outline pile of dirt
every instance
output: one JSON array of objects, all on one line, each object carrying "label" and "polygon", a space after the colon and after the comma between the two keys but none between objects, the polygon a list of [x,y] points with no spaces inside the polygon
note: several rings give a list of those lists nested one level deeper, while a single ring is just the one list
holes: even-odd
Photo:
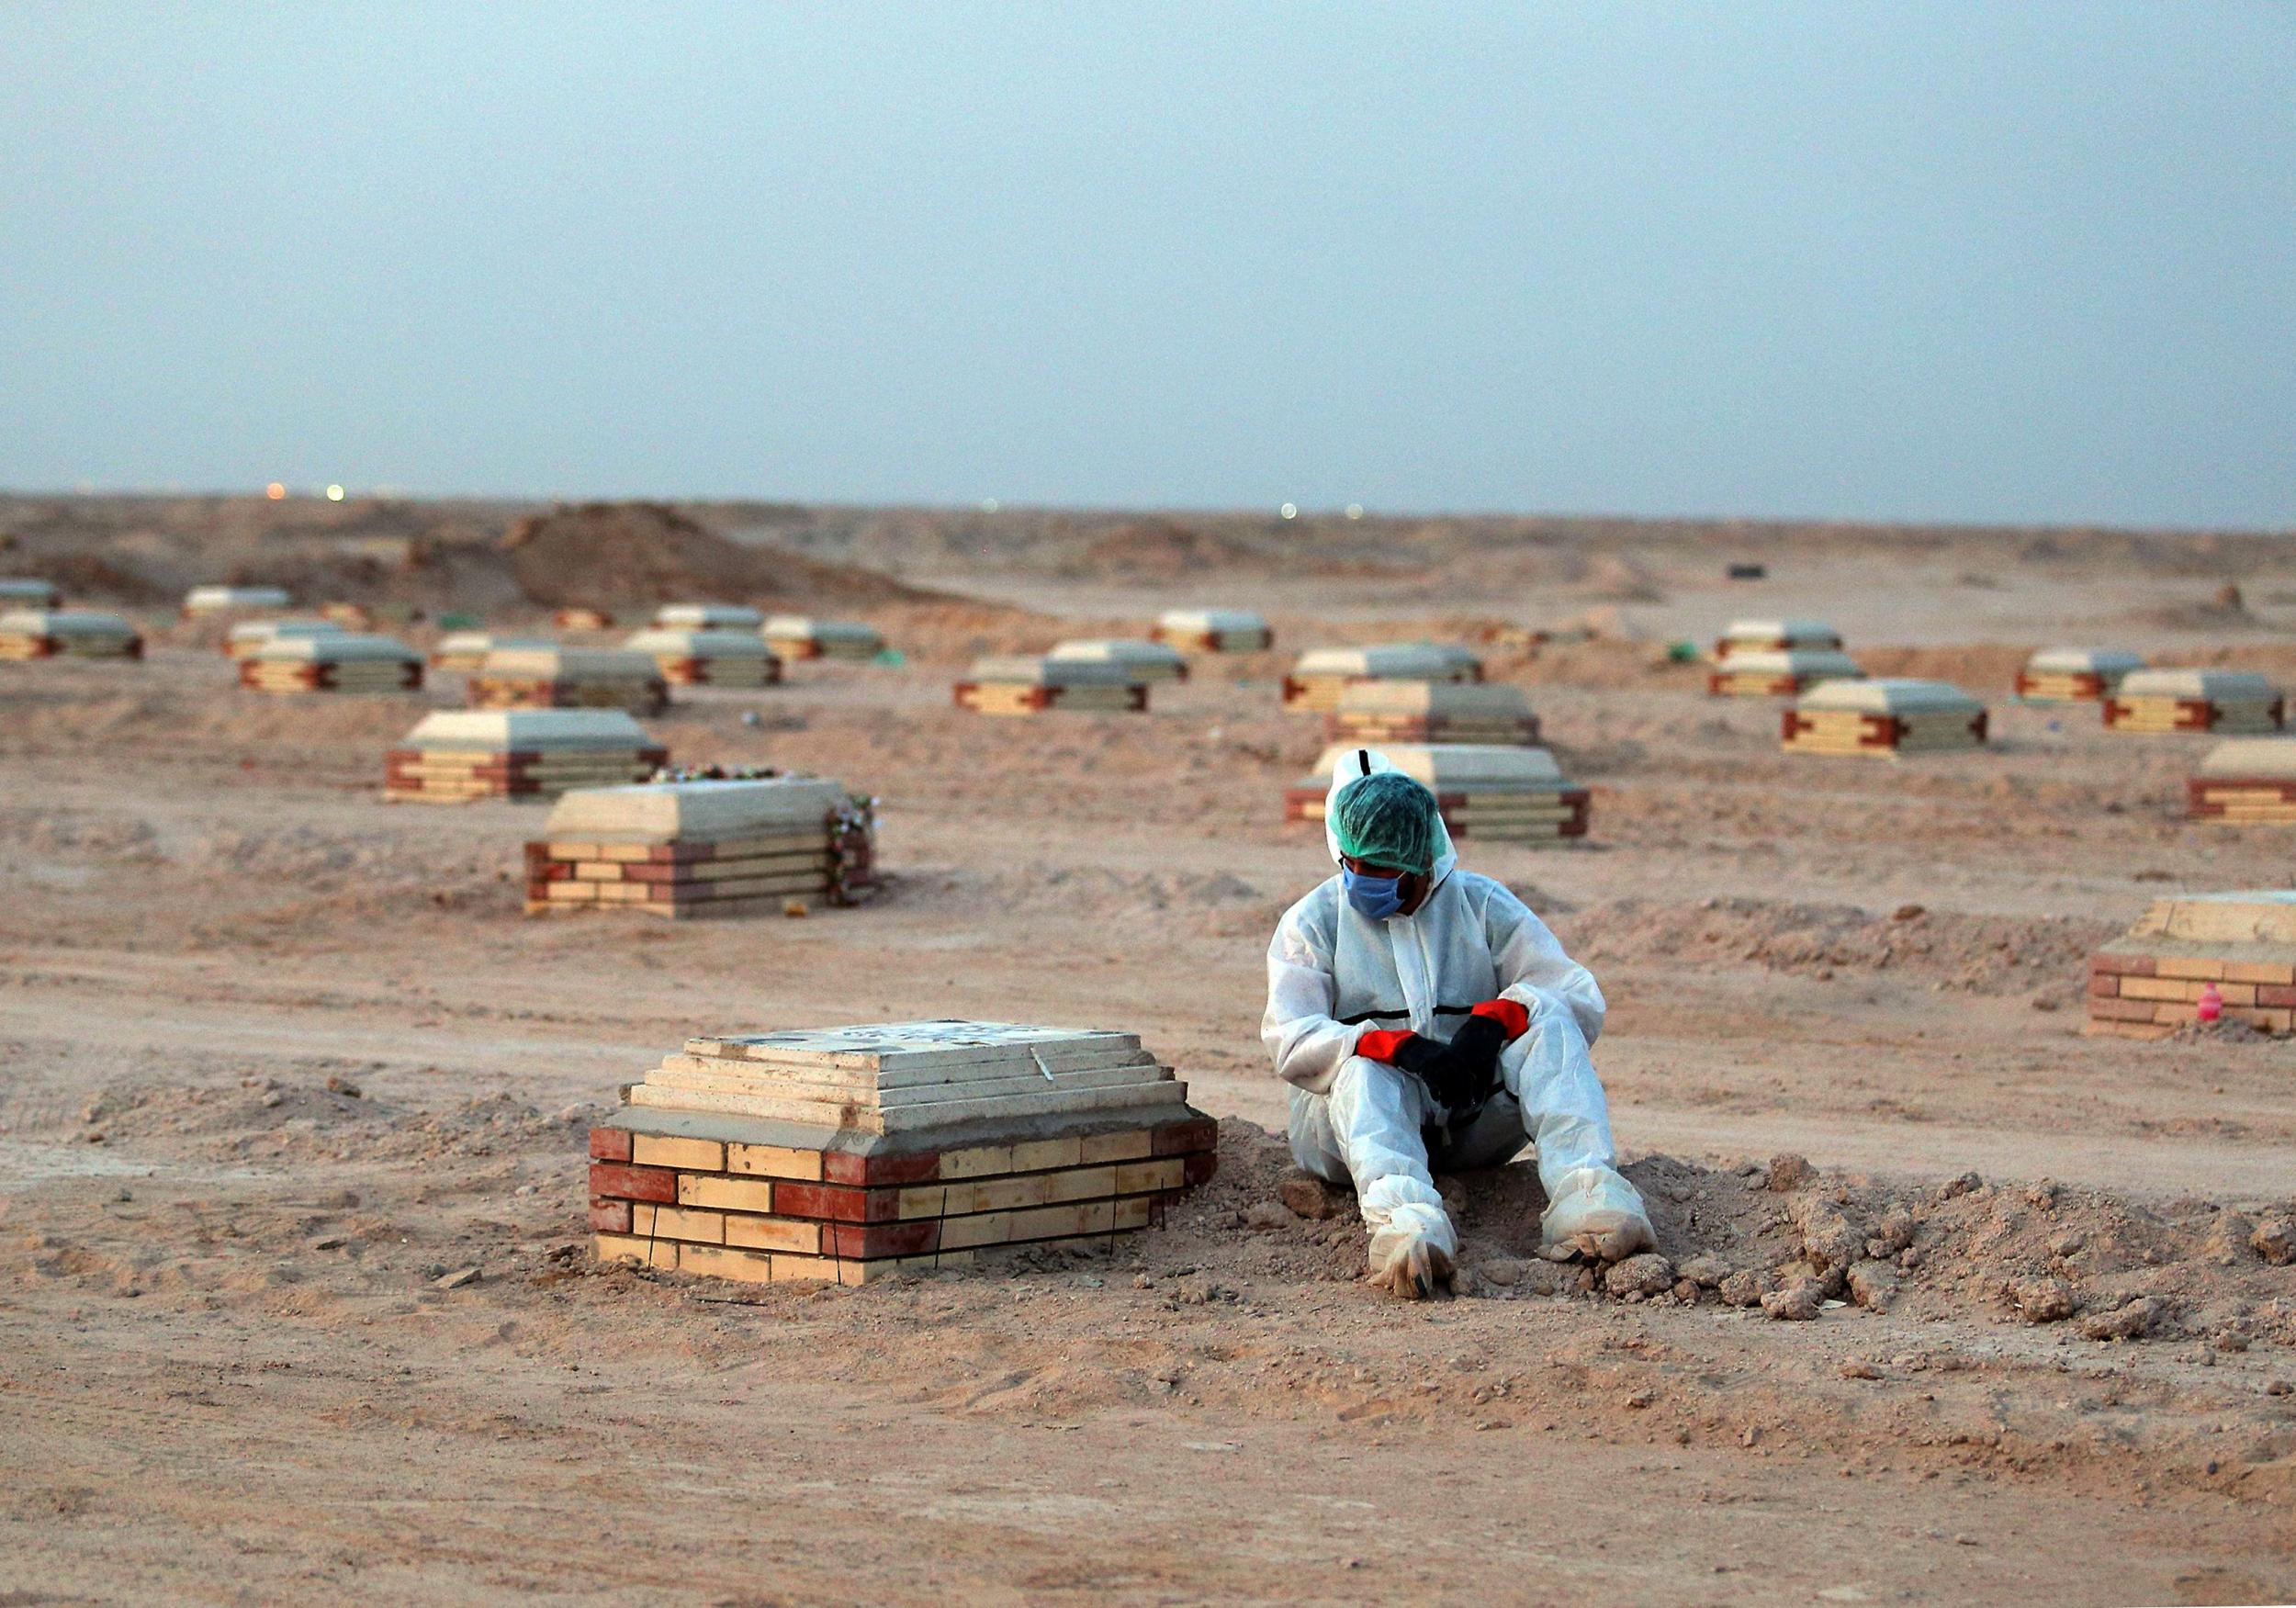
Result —
[{"label": "pile of dirt", "polygon": [[[211,498],[0,499],[12,569],[55,579],[75,602],[137,608],[173,603],[196,583],[285,587],[305,608],[337,601],[376,608],[398,624],[447,609],[496,616],[582,602],[636,612],[666,601],[717,600],[795,611],[861,610],[953,601],[872,569],[805,556],[777,545],[735,542],[668,504],[591,502],[523,512],[513,503],[416,502],[387,498],[319,499]],[[172,635],[197,641],[214,634],[211,626]]]},{"label": "pile of dirt", "polygon": [[75,602],[132,608],[174,603],[193,584],[282,585],[308,605],[341,600],[415,609],[503,607],[517,600],[504,564],[486,550],[501,517],[496,505],[363,498],[333,502],[320,499],[118,497],[38,499],[0,497],[0,513],[13,543],[10,568],[55,579]]},{"label": "pile of dirt", "polygon": [[2248,611],[2238,584],[2226,581],[2207,599],[2131,610],[2120,617],[2128,622],[2162,629],[2200,631],[2271,629],[2270,624]]},{"label": "pile of dirt", "polygon": [[81,1108],[75,1137],[81,1143],[135,1144],[160,1153],[214,1161],[286,1162],[355,1153],[363,1159],[422,1161],[544,1151],[571,1153],[602,1108],[585,1104],[547,1114],[511,1091],[469,1096],[441,1111],[411,1108],[377,1098],[364,1085],[379,1063],[313,1056],[297,1061],[294,1077],[250,1074],[232,1087],[123,1083],[110,1086]]},{"label": "pile of dirt", "polygon": [[783,549],[732,543],[670,505],[650,502],[589,502],[557,507],[512,521],[498,544],[523,596],[546,607],[586,604],[629,608],[678,600],[716,600],[796,610],[871,608],[890,603],[945,602],[945,595],[911,587],[880,572],[814,559]]},{"label": "pile of dirt", "polygon": [[1851,646],[1851,657],[1869,676],[1876,678],[1908,678],[1943,680],[1986,699],[2006,694],[2034,649],[2027,645],[1973,644],[1926,647]]},{"label": "pile of dirt", "polygon": [[1665,964],[1670,967],[1714,967],[1740,961],[1780,972],[1824,977],[1840,971],[1896,971],[1953,989],[1991,995],[2056,989],[2078,981],[2085,958],[2118,930],[2109,922],[1983,916],[1905,905],[1879,914],[1852,905],[1783,903],[1733,896],[1682,905],[1627,898],[1586,911],[1572,918],[1573,952],[1587,962]]},{"label": "pile of dirt", "polygon": [[1064,569],[1070,574],[1145,580],[1169,580],[1211,569],[1239,567],[1265,568],[1266,558],[1255,548],[1234,538],[1162,519],[1125,523],[1089,542]]},{"label": "pile of dirt", "polygon": [[[1975,1316],[2039,1324],[2068,1321],[2090,1340],[2205,1339],[2222,1350],[2296,1346],[2296,1198],[2248,1214],[2196,1199],[2151,1208],[2102,1191],[2046,1183],[1998,1187],[1972,1174],[1932,1186],[1880,1183],[1819,1171],[1797,1154],[1712,1168],[1660,1153],[1624,1168],[1646,1199],[1659,1237],[1658,1250],[1607,1268],[1548,1262],[1538,1255],[1538,1219],[1546,1200],[1529,1163],[1437,1181],[1461,1233],[1460,1294],[1504,1300],[1540,1296],[1755,1308],[1780,1321],[1815,1319],[1830,1303],[1903,1310],[1915,1318]],[[1346,1190],[1302,1188],[1285,1141],[1245,1121],[1221,1123],[1219,1175],[1176,1210],[1153,1254],[1217,1288],[1245,1272],[1306,1280],[1354,1278],[1364,1271],[1364,1231]]]},{"label": "pile of dirt", "polygon": [[1599,554],[1588,560],[1573,589],[1583,596],[1613,602],[1656,602],[1665,599],[1665,590],[1645,567],[1624,556]]},{"label": "pile of dirt", "polygon": [[180,599],[163,584],[123,561],[101,553],[69,552],[39,564],[39,574],[59,588],[69,604],[88,601],[131,608],[143,608],[173,603]]}]

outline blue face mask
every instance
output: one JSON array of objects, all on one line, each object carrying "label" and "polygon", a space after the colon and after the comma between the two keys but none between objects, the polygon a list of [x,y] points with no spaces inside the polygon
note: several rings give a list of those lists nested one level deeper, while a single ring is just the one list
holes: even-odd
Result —
[{"label": "blue face mask", "polygon": [[1344,892],[1350,905],[1368,919],[1383,922],[1399,912],[1402,905],[1400,876],[1381,877],[1360,874],[1343,866],[1341,872]]}]

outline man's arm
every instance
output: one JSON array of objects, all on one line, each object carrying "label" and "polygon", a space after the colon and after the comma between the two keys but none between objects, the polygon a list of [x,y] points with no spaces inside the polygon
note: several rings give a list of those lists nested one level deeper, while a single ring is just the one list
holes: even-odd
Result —
[{"label": "man's arm", "polygon": [[1261,1033],[1279,1076],[1315,1094],[1327,1092],[1334,1075],[1365,1032],[1364,1025],[1345,1025],[1334,1019],[1335,987],[1329,945],[1318,942],[1301,902],[1284,916],[1271,943],[1267,958],[1269,994]]},{"label": "man's arm", "polygon": [[1501,987],[1498,998],[1520,1005],[1530,1018],[1548,1010],[1569,1010],[1589,1045],[1598,1038],[1607,1013],[1604,998],[1592,973],[1567,955],[1559,940],[1534,912],[1509,890],[1496,886],[1485,912],[1487,937]]}]

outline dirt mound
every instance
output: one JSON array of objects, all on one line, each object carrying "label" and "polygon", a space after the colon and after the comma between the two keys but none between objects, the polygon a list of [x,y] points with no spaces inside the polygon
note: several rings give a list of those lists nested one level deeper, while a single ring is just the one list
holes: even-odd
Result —
[{"label": "dirt mound", "polygon": [[1613,602],[1653,602],[1664,600],[1667,592],[1647,568],[1626,557],[1605,554],[1598,555],[1587,562],[1583,575],[1577,580],[1575,589],[1587,597]]},{"label": "dirt mound", "polygon": [[1137,579],[1173,579],[1206,569],[1265,564],[1265,556],[1244,542],[1168,521],[1144,521],[1124,524],[1090,542],[1066,568],[1074,574],[1115,576]]},{"label": "dirt mound", "polygon": [[1581,960],[1710,967],[1737,961],[1799,974],[1827,975],[1837,970],[1901,971],[1954,989],[1990,995],[2056,988],[2079,976],[2084,957],[2118,930],[2106,922],[1979,916],[1907,905],[1881,914],[1849,905],[1774,903],[1739,896],[1676,905],[1630,898],[1581,912],[1572,925]]},{"label": "dirt mound", "polygon": [[[1885,1185],[1819,1171],[1797,1155],[1716,1168],[1656,1154],[1626,1166],[1650,1209],[1659,1252],[1606,1270],[1539,1259],[1537,1221],[1546,1200],[1529,1163],[1437,1181],[1461,1231],[1461,1294],[1498,1299],[1553,1296],[1760,1308],[1775,1319],[1813,1318],[1827,1301],[1937,1317],[2007,1318],[2032,1324],[2070,1321],[2091,1340],[2208,1338],[2222,1349],[2296,1345],[2296,1201],[2244,1213],[2196,1199],[2151,1208],[2102,1191],[2051,1184],[1994,1187],[1973,1173],[1935,1186]],[[1222,1122],[1220,1174],[1176,1212],[1157,1254],[1214,1287],[1253,1273],[1316,1280],[1360,1276],[1365,1234],[1347,1191],[1326,1191],[1324,1218],[1277,1207],[1292,1169],[1287,1144],[1246,1121]]]},{"label": "dirt mound", "polygon": [[737,545],[667,504],[591,502],[514,519],[498,544],[520,589],[528,600],[552,607],[580,603],[631,607],[670,601],[703,599],[796,608],[860,607],[940,599],[875,571],[816,560],[778,548]]},{"label": "dirt mound", "polygon": [[521,513],[517,504],[244,498],[0,499],[0,513],[11,534],[10,569],[51,577],[81,602],[138,607],[174,602],[191,585],[212,582],[284,587],[306,609],[329,602],[357,602],[401,621],[448,610],[496,616],[580,602],[633,610],[670,600],[719,600],[794,610],[870,610],[891,604],[948,602],[948,595],[912,588],[879,571],[797,554],[779,545],[734,542],[677,509],[660,503],[588,503]]},{"label": "dirt mound", "polygon": [[2248,610],[2239,585],[2226,581],[2207,599],[2129,611],[2120,617],[2132,623],[2165,629],[2203,631],[2271,629],[2270,624]]},{"label": "dirt mound", "polygon": [[1934,680],[1949,682],[1983,698],[2006,693],[2034,649],[2022,645],[1975,644],[1924,647],[1852,647],[1851,656],[1868,676]]},{"label": "dirt mound", "polygon": [[177,601],[167,587],[126,563],[96,553],[70,553],[40,565],[41,575],[60,589],[68,605],[87,600],[130,607],[148,607]]}]

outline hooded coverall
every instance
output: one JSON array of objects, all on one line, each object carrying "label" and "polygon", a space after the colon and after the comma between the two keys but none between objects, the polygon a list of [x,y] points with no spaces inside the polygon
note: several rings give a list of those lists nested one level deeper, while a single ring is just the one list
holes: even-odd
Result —
[{"label": "hooded coverall", "polygon": [[[1550,1249],[1589,1232],[1609,1255],[1650,1243],[1647,1214],[1635,1190],[1617,1172],[1605,1100],[1588,1050],[1604,1022],[1605,1002],[1591,973],[1569,958],[1548,928],[1503,883],[1459,869],[1446,833],[1442,828],[1427,895],[1413,913],[1374,921],[1350,905],[1336,875],[1311,891],[1282,916],[1268,952],[1269,996],[1261,1035],[1289,1089],[1289,1136],[1298,1164],[1332,1183],[1353,1181],[1371,1236],[1374,1267],[1394,1244],[1415,1239],[1451,1259],[1458,1241],[1429,1174],[1431,1159],[1448,1168],[1501,1164],[1533,1142],[1548,1202],[1542,1232]],[[1499,1088],[1477,1112],[1446,1112],[1417,1076],[1354,1051],[1359,1038],[1380,1029],[1406,1029],[1447,1041],[1481,1001],[1512,1000],[1525,1008],[1529,1025],[1500,1054]],[[1332,794],[1357,774],[1392,767],[1375,751],[1352,749],[1336,765]],[[1341,850],[1327,818],[1327,838],[1335,861]]]}]

